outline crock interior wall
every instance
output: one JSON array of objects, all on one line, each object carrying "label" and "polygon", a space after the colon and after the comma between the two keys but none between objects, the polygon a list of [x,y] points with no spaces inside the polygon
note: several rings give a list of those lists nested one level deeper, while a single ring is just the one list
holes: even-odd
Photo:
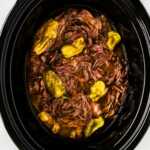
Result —
[{"label": "crock interior wall", "polygon": [[[20,23],[16,29],[17,34],[19,27],[20,30],[16,40],[14,51],[9,52],[11,54],[13,52],[12,63],[12,69],[11,67],[12,75],[12,89],[14,98],[14,102],[16,106],[18,114],[26,129],[38,143],[44,147],[58,147],[62,146],[67,147],[71,144],[73,144],[72,147],[75,147],[83,145],[81,141],[77,143],[67,141],[58,137],[53,136],[42,128],[38,121],[35,118],[30,108],[28,101],[29,99],[27,98],[25,84],[25,57],[27,53],[31,48],[33,41],[34,34],[38,28],[44,21],[53,16],[53,12],[62,8],[66,3],[68,6],[74,2],[65,0],[61,1],[53,1],[53,5],[50,0],[45,0],[37,7],[33,11],[24,22],[23,27]],[[109,6],[107,1],[86,1],[82,1],[82,5],[85,5],[98,10],[105,13],[115,24],[122,37],[122,40],[126,47],[129,69],[129,75],[128,73],[129,81],[129,87],[127,96],[126,101],[121,110],[119,114],[119,118],[111,129],[110,129],[104,134],[96,136],[85,142],[86,146],[89,145],[99,144],[99,141],[112,144],[114,143],[124,135],[130,125],[132,120],[136,113],[141,100],[141,94],[143,89],[144,69],[144,62],[143,53],[139,41],[132,24],[133,23],[127,15],[117,7],[116,7],[112,1],[109,1]],[[76,0],[74,4],[80,4],[81,6],[81,1]],[[28,10],[25,15],[26,15],[30,12]]]}]

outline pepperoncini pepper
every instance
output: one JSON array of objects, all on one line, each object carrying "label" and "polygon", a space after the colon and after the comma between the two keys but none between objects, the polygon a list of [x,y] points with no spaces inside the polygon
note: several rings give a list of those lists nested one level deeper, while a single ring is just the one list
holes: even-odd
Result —
[{"label": "pepperoncini pepper", "polygon": [[46,112],[42,111],[44,112],[40,112],[38,116],[42,122],[44,122],[50,125],[51,125],[55,122],[54,121],[50,114]]},{"label": "pepperoncini pepper", "polygon": [[45,83],[48,89],[55,98],[58,98],[64,95],[65,91],[65,88],[61,80],[58,75],[54,72],[50,70],[46,72],[45,72],[43,76],[44,80]]},{"label": "pepperoncini pepper", "polygon": [[69,58],[79,54],[82,52],[85,46],[85,42],[83,37],[81,37],[77,39],[70,45],[64,45],[61,50],[62,53],[65,58]]},{"label": "pepperoncini pepper", "polygon": [[33,51],[38,55],[43,54],[41,53],[45,52],[46,49],[50,48],[53,44],[57,36],[58,32],[57,32],[59,24],[57,21],[50,19],[52,20],[50,20],[42,26],[42,28],[38,31],[36,36],[37,40],[35,42],[33,47]]},{"label": "pepperoncini pepper", "polygon": [[91,91],[89,96],[92,101],[95,102],[97,101],[106,94],[107,90],[107,89],[104,82],[99,80],[100,81],[96,81],[91,87],[90,91]]},{"label": "pepperoncini pepper", "polygon": [[60,130],[61,127],[60,127],[59,123],[55,122],[54,123],[52,128],[52,132],[55,134],[57,134]]},{"label": "pepperoncini pepper", "polygon": [[77,128],[75,129],[70,132],[70,138],[75,139],[76,137],[80,137],[82,132],[81,128]]},{"label": "pepperoncini pepper", "polygon": [[107,44],[108,49],[112,51],[112,49],[113,51],[115,47],[121,40],[121,35],[120,37],[119,33],[113,31],[109,31],[111,32],[108,32],[108,39],[106,44]]},{"label": "pepperoncini pepper", "polygon": [[88,124],[84,132],[85,136],[85,137],[89,137],[90,136],[97,130],[103,126],[104,126],[104,120],[101,116],[95,119],[92,119]]},{"label": "pepperoncini pepper", "polygon": [[61,127],[60,127],[59,123],[56,122],[49,113],[42,111],[44,112],[40,112],[38,116],[40,120],[50,127],[51,127],[52,132],[55,134],[56,134],[60,131]]}]

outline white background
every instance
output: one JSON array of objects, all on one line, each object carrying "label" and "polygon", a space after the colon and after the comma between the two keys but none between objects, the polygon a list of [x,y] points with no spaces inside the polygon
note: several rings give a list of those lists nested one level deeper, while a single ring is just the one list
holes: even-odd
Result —
[{"label": "white background", "polygon": [[[1,115],[0,117],[0,149],[3,150],[18,150],[14,143],[12,141],[7,133],[7,132],[1,119]],[[7,17],[10,12],[10,11],[15,3],[16,0],[0,0],[0,34],[2,30],[2,28],[3,26]],[[149,129],[145,135],[144,137],[136,148],[135,150],[150,150],[150,127]],[[141,0],[141,1],[147,10],[150,15],[150,0]]]}]

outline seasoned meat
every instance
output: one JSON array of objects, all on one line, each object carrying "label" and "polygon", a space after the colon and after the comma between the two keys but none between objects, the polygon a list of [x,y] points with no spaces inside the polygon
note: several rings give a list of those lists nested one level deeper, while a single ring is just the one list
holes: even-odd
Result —
[{"label": "seasoned meat", "polygon": [[111,23],[108,18],[101,14],[96,16],[91,12],[85,9],[73,9],[73,8],[63,12],[59,15],[43,24],[35,36],[35,41],[32,48],[27,57],[27,83],[28,91],[31,97],[32,103],[36,109],[38,114],[38,118],[48,127],[50,128],[53,133],[68,137],[73,139],[82,138],[87,138],[100,128],[105,127],[105,120],[113,120],[117,114],[120,107],[123,103],[123,98],[125,95],[128,87],[127,70],[127,62],[123,55],[121,46],[121,37],[119,33],[113,30]]}]

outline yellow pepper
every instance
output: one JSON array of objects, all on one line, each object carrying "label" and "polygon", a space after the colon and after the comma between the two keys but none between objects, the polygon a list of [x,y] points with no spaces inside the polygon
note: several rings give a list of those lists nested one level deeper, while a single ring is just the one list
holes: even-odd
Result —
[{"label": "yellow pepper", "polygon": [[92,100],[92,101],[96,102],[97,101],[106,94],[107,90],[107,89],[104,82],[99,80],[100,81],[96,81],[91,87],[90,91],[91,91],[89,96]]},{"label": "yellow pepper", "polygon": [[33,51],[38,55],[39,55],[46,51],[46,49],[50,48],[54,42],[54,41],[56,38],[58,33],[57,32],[59,24],[58,22],[54,20],[51,20],[49,21],[43,25],[41,29],[38,31],[37,35],[36,39],[37,37],[37,42],[36,40],[33,47]]},{"label": "yellow pepper", "polygon": [[48,89],[55,98],[57,98],[63,96],[65,92],[65,88],[61,80],[58,75],[54,72],[50,70],[46,72],[45,72],[43,76],[45,83]]},{"label": "yellow pepper", "polygon": [[75,139],[76,137],[76,131],[74,129],[72,132],[71,130],[70,137],[70,138]]},{"label": "yellow pepper", "polygon": [[120,37],[119,33],[113,31],[109,31],[111,32],[108,32],[108,37],[107,46],[109,50],[113,50],[117,44],[121,41],[121,35]]},{"label": "yellow pepper", "polygon": [[60,130],[60,125],[56,122],[55,121],[51,116],[49,113],[42,111],[44,112],[40,112],[38,116],[42,122],[46,123],[48,126],[52,127],[52,132],[55,134],[59,132]]},{"label": "yellow pepper", "polygon": [[53,117],[52,119],[51,115],[48,114],[50,113],[44,112],[40,112],[38,116],[42,122],[48,123],[50,125],[54,124],[53,123]]},{"label": "yellow pepper", "polygon": [[79,54],[82,52],[85,46],[85,42],[83,37],[81,37],[77,39],[70,45],[64,45],[61,50],[62,53],[65,58],[69,58]]},{"label": "yellow pepper", "polygon": [[90,136],[97,130],[103,126],[104,126],[104,120],[101,116],[95,119],[92,119],[88,124],[84,132],[85,136],[85,137],[89,137]]},{"label": "yellow pepper", "polygon": [[85,46],[85,42],[83,37],[81,37],[77,39],[72,43],[73,46],[82,51],[83,50]]},{"label": "yellow pepper", "polygon": [[81,128],[77,128],[73,130],[72,130],[70,134],[70,138],[75,139],[76,137],[80,137],[81,136],[81,132],[82,132]]},{"label": "yellow pepper", "polygon": [[52,132],[55,134],[57,134],[60,130],[60,125],[59,124],[55,122],[52,128]]}]

